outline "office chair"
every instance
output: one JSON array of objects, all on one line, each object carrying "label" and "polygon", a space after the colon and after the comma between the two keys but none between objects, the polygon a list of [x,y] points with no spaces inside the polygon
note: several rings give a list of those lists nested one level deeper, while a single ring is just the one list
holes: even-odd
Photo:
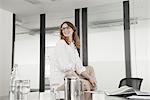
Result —
[{"label": "office chair", "polygon": [[143,80],[142,78],[124,78],[120,81],[119,88],[122,86],[126,85],[132,87],[137,90],[140,90],[141,84]]}]

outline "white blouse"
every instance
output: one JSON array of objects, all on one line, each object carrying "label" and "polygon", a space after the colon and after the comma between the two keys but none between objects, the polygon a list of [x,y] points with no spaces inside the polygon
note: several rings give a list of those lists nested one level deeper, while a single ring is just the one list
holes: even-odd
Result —
[{"label": "white blouse", "polygon": [[55,68],[56,67],[58,70],[59,71],[63,74],[61,77],[62,79],[59,80],[64,80],[64,78],[65,72],[69,71],[73,70],[71,71],[75,71],[79,74],[80,74],[87,69],[82,65],[82,62],[80,58],[77,50],[75,45],[73,44],[75,43],[72,43],[69,45],[63,40],[62,39],[58,41],[56,45],[56,47],[54,51],[54,56],[53,61],[54,59],[53,63]]}]

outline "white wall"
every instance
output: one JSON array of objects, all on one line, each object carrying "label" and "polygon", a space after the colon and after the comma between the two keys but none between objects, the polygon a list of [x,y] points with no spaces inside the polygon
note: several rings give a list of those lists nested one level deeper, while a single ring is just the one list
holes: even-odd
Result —
[{"label": "white wall", "polygon": [[14,57],[15,59],[14,63],[17,64],[18,64],[18,70],[19,68],[18,72],[19,70],[18,77],[20,79],[25,79],[30,80],[31,84],[31,89],[39,89],[39,73],[40,57],[40,36],[39,34],[37,35],[16,35],[15,48],[15,53]]},{"label": "white wall", "polygon": [[148,22],[148,20],[146,21],[138,21],[138,24],[133,26],[132,28],[131,26],[131,41],[132,41],[131,45],[132,63],[132,76],[134,77],[138,77],[143,78],[142,87],[141,89],[144,91],[150,91],[150,78],[149,80],[150,72],[150,67],[149,69],[150,61],[149,63],[150,59],[150,44],[149,46],[150,42],[149,43],[150,35],[150,28],[149,30],[150,24],[150,19]]},{"label": "white wall", "polygon": [[93,66],[95,70],[97,80],[98,84],[98,89],[103,90],[112,91],[110,90],[115,90],[119,85],[119,81],[123,78],[125,77],[125,65],[124,48],[124,38],[123,27],[121,26],[118,27],[120,28],[115,29],[107,27],[106,26],[105,31],[101,31],[104,30],[101,28],[97,29],[97,31],[91,30],[88,35],[88,53],[89,65]]},{"label": "white wall", "polygon": [[[114,3],[106,4],[102,6],[89,7],[88,10],[88,35],[88,57],[89,65],[93,66],[95,70],[96,77],[98,82],[98,89],[107,91],[111,91],[116,89],[117,88],[118,88],[120,80],[125,77],[125,61],[124,42],[124,32],[123,25],[121,25],[121,22],[117,24],[115,20],[123,20],[123,3],[121,2],[116,2]],[[91,23],[94,22],[93,24]]]},{"label": "white wall", "polygon": [[[23,79],[27,79],[31,80],[31,89],[38,89],[39,87],[39,74],[40,50],[40,36],[39,34],[35,35],[24,34],[22,35],[16,35],[15,50],[15,60],[14,62],[19,65],[19,69],[18,78]],[[45,54],[46,56],[45,61],[46,59],[45,68],[45,77],[49,77],[50,75],[50,63],[51,56],[53,53],[53,48],[56,44],[56,41],[58,41],[59,37],[58,35],[52,34],[46,34],[46,50]]]},{"label": "white wall", "polygon": [[0,9],[0,96],[4,96],[8,95],[9,91],[9,81],[11,69],[11,64],[12,48],[12,13],[9,12],[2,9]]},{"label": "white wall", "polygon": [[[98,88],[102,90],[113,90],[118,87],[120,79],[125,77],[125,69],[124,50],[124,34],[122,30],[121,32],[121,28],[117,30],[113,31],[113,27],[110,29],[109,27],[105,28],[101,28],[96,30],[98,31],[91,30],[88,35],[88,49],[89,65],[91,65],[94,67],[97,78],[98,84]],[[144,91],[150,91],[150,64],[150,20],[138,20],[138,24],[131,25],[131,30],[130,34],[131,38],[131,67],[132,77],[138,77],[143,78],[143,81],[141,86],[141,90]]]},{"label": "white wall", "polygon": [[132,63],[131,61],[132,67],[132,77],[138,77],[143,78],[143,83],[142,81],[141,90],[144,91],[150,91],[150,58],[150,1],[148,0],[131,0],[130,4],[130,8],[131,16],[135,18],[137,18],[137,24],[131,26],[131,33],[130,31],[131,37],[131,55]]}]

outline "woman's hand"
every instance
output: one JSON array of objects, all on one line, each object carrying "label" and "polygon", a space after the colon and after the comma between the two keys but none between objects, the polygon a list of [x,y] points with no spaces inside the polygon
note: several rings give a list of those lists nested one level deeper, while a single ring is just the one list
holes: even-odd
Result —
[{"label": "woman's hand", "polygon": [[88,79],[88,80],[95,89],[96,85],[96,81],[95,77],[92,77],[85,71],[80,74],[87,79]]},{"label": "woman's hand", "polygon": [[96,79],[92,77],[91,78],[90,76],[89,81],[92,85],[94,87],[96,87]]}]

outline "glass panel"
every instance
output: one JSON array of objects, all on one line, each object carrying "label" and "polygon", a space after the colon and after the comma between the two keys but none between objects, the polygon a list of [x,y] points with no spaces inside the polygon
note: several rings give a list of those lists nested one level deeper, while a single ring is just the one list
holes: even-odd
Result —
[{"label": "glass panel", "polygon": [[63,76],[62,75],[58,73],[58,72],[55,67],[56,66],[53,66],[51,61],[52,61],[54,54],[53,55],[54,49],[55,47],[57,42],[60,38],[59,31],[60,25],[65,21],[69,21],[73,23],[74,23],[74,10],[68,10],[64,12],[58,12],[54,14],[46,14],[46,46],[45,51],[46,49],[45,58],[46,56],[45,61],[45,88],[48,89],[49,89],[49,84],[54,85],[54,84],[58,84],[59,82],[59,77]]},{"label": "glass panel", "polygon": [[39,89],[39,74],[40,54],[40,15],[30,16],[22,17],[18,17],[20,16],[16,15],[17,19],[16,20],[16,34],[15,47],[14,64],[18,64],[18,73],[17,78],[22,79],[30,80],[31,84],[31,89]]},{"label": "glass panel", "polygon": [[132,76],[135,77],[139,77],[143,78],[144,81],[142,83],[141,90],[144,91],[150,91],[150,66],[149,68],[150,64],[150,44],[149,46],[150,42],[150,1],[148,0],[130,0],[130,12],[131,18],[137,19],[136,20],[136,24],[131,25],[131,33],[130,31],[131,37],[131,46],[132,64]]},{"label": "glass panel", "polygon": [[98,84],[98,89],[103,90],[111,90],[116,89],[117,86],[118,88],[119,82],[124,76],[125,78],[125,70],[124,43],[124,38],[123,19],[123,2],[115,2],[117,3],[113,3],[91,7],[88,8],[88,53],[89,65],[93,66],[95,70],[96,75]]}]

